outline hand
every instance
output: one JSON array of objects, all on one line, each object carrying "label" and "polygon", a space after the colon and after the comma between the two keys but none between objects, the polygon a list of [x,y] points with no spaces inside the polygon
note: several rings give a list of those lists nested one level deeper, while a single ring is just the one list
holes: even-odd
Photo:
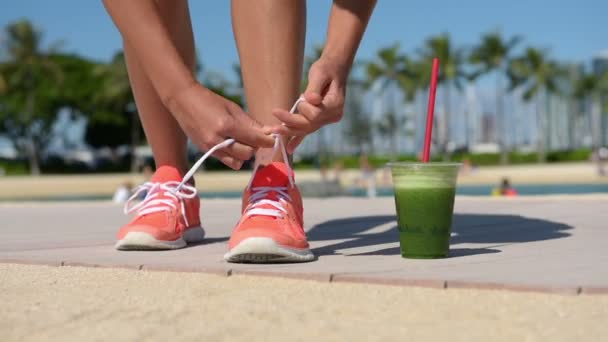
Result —
[{"label": "hand", "polygon": [[294,115],[283,109],[276,109],[271,113],[281,121],[282,125],[273,127],[272,132],[292,137],[287,146],[288,153],[292,154],[307,134],[311,133],[328,124],[338,122],[342,118],[348,67],[331,59],[322,57],[312,65],[309,72],[309,81],[304,96],[306,102],[301,102],[298,106],[298,115]]},{"label": "hand", "polygon": [[272,147],[274,143],[274,138],[270,136],[270,129],[262,125],[251,118],[236,104],[195,83],[184,90],[179,92],[167,102],[167,106],[187,135],[200,150],[207,150],[228,138],[234,138],[236,142],[227,147],[216,151],[213,155],[223,163],[233,169],[240,169],[244,161],[249,160],[259,147]]}]

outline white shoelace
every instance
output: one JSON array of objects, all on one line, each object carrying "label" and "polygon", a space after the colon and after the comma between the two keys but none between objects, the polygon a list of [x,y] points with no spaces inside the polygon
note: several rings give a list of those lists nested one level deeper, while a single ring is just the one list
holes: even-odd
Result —
[{"label": "white shoelace", "polygon": [[[283,203],[291,202],[291,198],[288,193],[289,188],[285,186],[272,186],[252,187],[252,182],[259,167],[259,163],[253,171],[252,176],[248,184],[247,188],[251,190],[251,195],[249,199],[249,204],[245,210],[244,215],[247,217],[256,215],[273,217],[282,219],[287,212]],[[280,148],[284,162],[287,168],[287,174],[289,182],[289,186],[293,188],[295,183],[284,143],[279,135],[275,135],[275,143],[273,149],[273,158]],[[299,103],[306,100],[301,96],[294,104],[290,110],[290,113],[295,113]],[[267,197],[274,192],[276,201]],[[267,208],[269,206],[274,208]]]},{"label": "white shoelace", "polygon": [[[181,182],[173,181],[160,183],[156,182],[147,182],[139,186],[125,204],[124,213],[129,214],[137,211],[137,215],[141,216],[152,213],[174,210],[179,202],[184,220],[187,226],[188,222],[185,212],[184,200],[193,198],[197,196],[197,189],[193,186],[186,184],[209,156],[217,150],[231,145],[235,140],[230,138],[214,146],[199,159],[186,174]],[[255,187],[251,188],[252,182],[259,165],[257,165],[247,186],[252,192],[249,201],[250,203],[245,213],[246,216],[257,215],[281,217],[287,212],[282,203],[286,201],[292,201],[287,192],[289,187]],[[288,170],[288,177],[291,188],[295,185],[292,169],[289,164],[286,149],[280,135],[274,134],[275,142],[273,149],[273,156],[276,155],[278,149],[280,149]],[[133,206],[131,204],[143,191],[147,194],[143,201]],[[295,113],[298,103],[305,101],[301,96],[290,109],[290,113]],[[278,199],[277,201],[265,198],[274,191]],[[269,205],[277,209],[259,208],[264,205]],[[161,195],[167,196],[162,199]]]},{"label": "white shoelace", "polygon": [[[221,143],[217,144],[204,154],[193,166],[183,178],[182,182],[172,181],[160,183],[158,182],[147,182],[139,186],[131,197],[126,201],[124,209],[124,213],[129,214],[137,211],[137,216],[142,216],[147,214],[166,211],[170,211],[177,208],[177,202],[181,207],[181,211],[187,227],[189,226],[184,205],[184,200],[193,198],[197,196],[197,189],[193,186],[186,184],[198,169],[209,156],[217,150],[225,147],[233,143],[235,139],[227,139]],[[131,207],[131,202],[137,198],[143,192],[147,192],[146,196],[143,201]],[[167,196],[162,199],[161,195]]]}]

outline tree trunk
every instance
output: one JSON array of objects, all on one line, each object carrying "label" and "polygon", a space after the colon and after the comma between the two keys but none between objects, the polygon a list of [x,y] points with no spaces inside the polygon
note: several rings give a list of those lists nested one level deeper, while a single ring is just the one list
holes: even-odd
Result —
[{"label": "tree trunk", "polygon": [[591,131],[592,137],[592,146],[595,151],[600,148],[602,144],[601,134],[602,132],[601,108],[601,104],[600,100],[598,96],[591,96],[591,119],[592,127]]},{"label": "tree trunk", "polygon": [[500,164],[505,165],[509,163],[509,159],[508,152],[506,134],[507,136],[506,123],[504,113],[504,107],[502,87],[501,78],[501,73],[497,71],[496,82],[496,113],[498,133],[500,156]]},{"label": "tree trunk", "polygon": [[40,171],[39,154],[38,147],[33,137],[31,132],[32,126],[35,121],[34,119],[35,115],[35,99],[36,95],[32,82],[33,82],[30,74],[28,73],[26,82],[28,85],[29,90],[26,101],[26,112],[29,117],[29,125],[26,129],[26,132],[28,132],[27,150],[27,154],[30,170],[30,175],[40,175]]},{"label": "tree trunk", "polygon": [[[545,122],[546,118],[546,114],[545,112],[547,108],[548,98],[547,93],[543,91],[537,100],[540,103],[537,103],[538,129],[537,127],[538,158],[538,162],[542,163],[546,162],[546,127]],[[544,99],[545,104],[542,103]]]},{"label": "tree trunk", "polygon": [[598,174],[603,174],[603,168],[602,161],[599,154],[600,148],[602,144],[601,133],[602,129],[601,124],[601,99],[597,96],[591,96],[591,111],[590,109],[591,119],[592,151],[594,155],[593,159],[597,164]]},{"label": "tree trunk", "polygon": [[450,113],[451,109],[450,102],[450,85],[446,80],[445,86],[444,99],[445,103],[444,108],[445,108],[444,119],[444,127],[442,141],[442,146],[441,148],[443,153],[443,157],[444,161],[449,161],[451,158],[451,152],[447,149],[449,149],[450,135]]},{"label": "tree trunk", "polygon": [[574,98],[570,97],[568,99],[568,149],[574,149],[577,147],[576,140],[576,121],[577,113],[576,102]]},{"label": "tree trunk", "polygon": [[40,175],[39,149],[33,138],[29,137],[27,144],[27,154],[30,170],[30,174],[36,176]]},{"label": "tree trunk", "polygon": [[[545,152],[552,150],[552,144],[553,138],[552,140],[554,122],[553,121],[553,113],[551,107],[551,98],[548,92],[545,89],[545,113],[544,117],[545,121],[545,142],[544,140],[545,148]],[[545,160],[546,162],[546,157]]]},{"label": "tree trunk", "polygon": [[470,138],[470,114],[468,109],[464,111],[465,129],[465,146],[468,152],[470,149],[470,143],[471,145]]},{"label": "tree trunk", "polygon": [[136,173],[139,171],[140,163],[139,157],[135,154],[137,146],[140,140],[140,135],[139,118],[136,110],[131,113],[132,122],[131,127],[131,147],[132,155],[130,169],[131,173]]},{"label": "tree trunk", "polygon": [[391,146],[390,145],[391,155],[391,161],[396,161],[398,153],[397,148],[398,143],[397,142],[398,131],[395,130],[391,136],[390,142]]}]

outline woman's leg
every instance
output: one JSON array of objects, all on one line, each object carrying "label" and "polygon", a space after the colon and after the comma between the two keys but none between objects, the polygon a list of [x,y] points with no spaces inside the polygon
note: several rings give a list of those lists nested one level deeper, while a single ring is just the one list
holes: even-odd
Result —
[{"label": "woman's leg", "polygon": [[[187,138],[183,131],[168,109],[164,105],[141,66],[129,42],[125,40],[124,45],[125,56],[131,85],[133,91],[139,114],[148,142],[151,146],[157,167],[163,165],[169,165],[177,168],[184,174],[187,170]],[[160,6],[164,21],[178,50],[184,61],[194,69],[195,61],[194,41],[193,36],[187,0],[157,0],[158,7]]]},{"label": "woman's leg", "polygon": [[[299,96],[302,71],[306,24],[306,4],[304,0],[277,1],[273,0],[232,0],[232,24],[241,64],[246,97],[249,112],[255,119],[263,124],[276,124],[280,122],[271,113],[274,108],[289,109]],[[272,149],[260,149],[256,154],[256,162],[264,165],[272,161]],[[274,156],[274,160],[283,160],[279,154]]]}]

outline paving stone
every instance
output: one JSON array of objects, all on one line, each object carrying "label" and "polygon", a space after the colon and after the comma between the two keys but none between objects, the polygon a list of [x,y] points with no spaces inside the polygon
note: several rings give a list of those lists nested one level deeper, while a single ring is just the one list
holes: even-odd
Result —
[{"label": "paving stone", "polygon": [[305,199],[305,221],[311,247],[317,258],[314,262],[299,264],[274,264],[266,265],[228,264],[223,259],[230,233],[239,217],[240,199],[204,199],[201,211],[207,234],[205,243],[174,251],[152,252],[119,252],[113,248],[115,232],[127,220],[119,206],[104,202],[36,203],[0,204],[1,225],[0,262],[107,267],[125,267],[135,269],[215,273],[221,275],[246,275],[277,276],[321,281],[356,282],[396,285],[456,288],[483,288],[582,294],[608,293],[608,273],[605,266],[608,262],[608,251],[605,247],[608,235],[605,223],[608,219],[608,201],[575,197],[498,199],[459,197],[456,201],[450,258],[434,260],[414,260],[400,258],[394,203],[392,198],[351,198]]}]

